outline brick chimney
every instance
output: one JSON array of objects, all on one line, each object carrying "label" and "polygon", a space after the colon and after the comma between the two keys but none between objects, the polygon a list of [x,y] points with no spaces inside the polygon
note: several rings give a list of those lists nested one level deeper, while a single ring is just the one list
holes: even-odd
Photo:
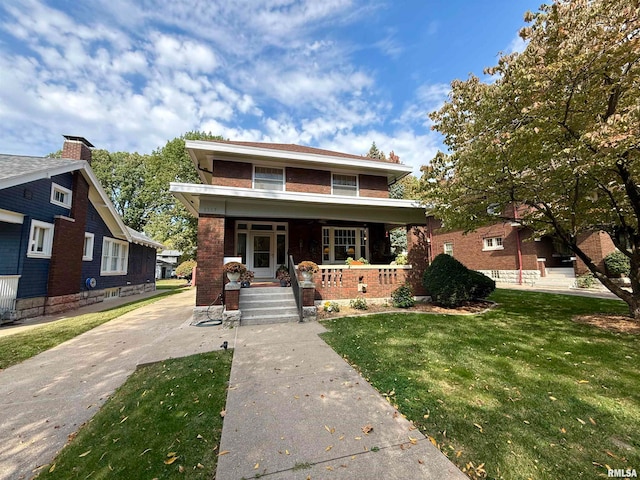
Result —
[{"label": "brick chimney", "polygon": [[62,151],[62,158],[80,160],[84,160],[91,164],[92,156],[91,148],[96,148],[87,140],[83,137],[64,135],[65,140]]}]

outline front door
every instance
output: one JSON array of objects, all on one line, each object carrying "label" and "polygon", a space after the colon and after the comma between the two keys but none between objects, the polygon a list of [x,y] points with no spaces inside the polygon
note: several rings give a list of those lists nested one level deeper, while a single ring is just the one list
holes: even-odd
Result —
[{"label": "front door", "polygon": [[267,278],[271,279],[275,276],[274,253],[274,237],[273,233],[260,232],[250,233],[248,263],[247,267],[254,272],[256,278]]}]

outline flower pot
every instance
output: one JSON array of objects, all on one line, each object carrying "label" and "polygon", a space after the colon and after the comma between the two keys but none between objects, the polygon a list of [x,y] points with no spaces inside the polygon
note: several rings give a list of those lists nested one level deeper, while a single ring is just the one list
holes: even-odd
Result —
[{"label": "flower pot", "polygon": [[234,283],[233,284],[237,283],[241,275],[241,273],[239,272],[228,272],[226,273],[228,280],[229,278],[230,283]]},{"label": "flower pot", "polygon": [[313,277],[313,272],[303,271],[301,273],[304,281],[307,282],[311,281],[311,280]]},{"label": "flower pot", "polygon": [[241,284],[241,288],[249,288],[250,286],[250,282],[248,281],[242,281]]}]

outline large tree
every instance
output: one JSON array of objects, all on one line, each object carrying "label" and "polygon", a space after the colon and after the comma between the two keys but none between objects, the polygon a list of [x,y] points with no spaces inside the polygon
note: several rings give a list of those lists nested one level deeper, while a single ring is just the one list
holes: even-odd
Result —
[{"label": "large tree", "polygon": [[[604,285],[628,304],[633,318],[640,319],[640,8],[637,0],[558,0],[524,16],[528,24],[520,34],[528,42],[524,52],[501,56],[496,66],[487,70],[493,81],[485,82],[474,76],[452,83],[449,101],[438,111],[431,114],[435,129],[443,134],[449,154],[439,153],[423,171],[424,199],[435,205],[436,212],[448,227],[470,230],[488,222],[495,222],[497,211],[507,220],[516,220],[542,234],[553,234],[569,247]],[[578,245],[580,235],[597,230],[608,232],[618,249],[630,258],[631,293],[610,281],[606,275]]]}]

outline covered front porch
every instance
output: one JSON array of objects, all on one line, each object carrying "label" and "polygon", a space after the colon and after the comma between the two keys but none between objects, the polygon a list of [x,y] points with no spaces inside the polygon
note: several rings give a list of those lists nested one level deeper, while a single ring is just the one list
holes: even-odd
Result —
[{"label": "covered front porch", "polygon": [[[296,265],[305,259],[317,263],[321,269],[313,277],[315,300],[348,299],[360,295],[371,298],[385,298],[400,285],[408,281],[417,289],[426,258],[418,259],[418,264],[397,266],[391,264],[395,257],[391,250],[389,232],[395,228],[408,229],[409,258],[421,239],[411,227],[425,224],[425,209],[411,201],[382,198],[349,197],[269,191],[190,184],[172,184],[171,190],[198,218],[198,274],[196,308],[210,305],[224,290],[225,279],[222,268],[225,257],[237,257],[255,274],[255,280],[276,280],[276,270],[282,265],[288,267],[291,275],[296,275]],[[367,265],[346,265],[347,258],[367,260]]]}]

